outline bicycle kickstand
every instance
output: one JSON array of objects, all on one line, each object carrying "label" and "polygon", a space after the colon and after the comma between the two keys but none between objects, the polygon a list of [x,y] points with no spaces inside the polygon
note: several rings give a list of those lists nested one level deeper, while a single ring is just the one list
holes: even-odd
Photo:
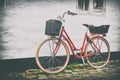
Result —
[{"label": "bicycle kickstand", "polygon": [[83,57],[81,58],[84,65],[85,65],[85,61]]}]

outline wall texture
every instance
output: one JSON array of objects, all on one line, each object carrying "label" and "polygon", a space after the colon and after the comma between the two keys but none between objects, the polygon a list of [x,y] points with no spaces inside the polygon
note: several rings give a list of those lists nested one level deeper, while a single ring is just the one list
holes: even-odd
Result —
[{"label": "wall texture", "polygon": [[[35,55],[36,49],[39,43],[46,38],[48,37],[44,35],[45,25],[45,21],[52,18],[53,19],[54,19],[59,15],[68,10],[70,10],[74,12],[76,11],[76,0],[6,0],[6,8],[1,10],[0,11],[0,59],[8,59],[19,58],[34,57]],[[108,34],[107,35],[107,39],[109,40],[111,47],[111,51],[119,51],[120,49],[120,44],[119,46],[120,40],[120,19],[119,12],[120,14],[120,9],[119,4],[120,6],[120,0],[106,0],[106,16],[99,16],[91,15],[93,16],[84,15],[70,16],[66,16],[66,20],[65,27],[68,32],[69,33],[71,38],[73,38],[73,42],[77,45],[75,46],[80,46],[81,43],[83,39],[82,38],[83,34],[86,30],[86,28],[81,26],[84,23],[88,23],[97,25],[106,24],[110,24],[110,29]]]}]

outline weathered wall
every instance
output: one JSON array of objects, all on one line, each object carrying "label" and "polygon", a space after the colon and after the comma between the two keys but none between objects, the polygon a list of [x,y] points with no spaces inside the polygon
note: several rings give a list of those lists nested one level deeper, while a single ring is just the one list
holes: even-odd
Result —
[{"label": "weathered wall", "polygon": [[[39,43],[47,37],[45,36],[44,35],[45,25],[45,21],[52,18],[56,18],[59,14],[60,15],[67,10],[76,11],[76,1],[74,0],[6,0],[6,5],[7,3],[6,9],[0,11],[0,50],[0,58],[3,59],[23,58],[30,57],[34,57],[36,49]],[[98,25],[103,24],[110,24],[110,30],[107,37],[111,45],[111,49],[112,51],[116,51],[120,50],[120,44],[119,46],[120,40],[120,35],[119,37],[120,31],[120,19],[119,12],[120,14],[120,9],[119,4],[120,6],[120,1],[118,0],[107,0],[107,7],[106,16],[91,16],[79,15],[72,17],[74,16],[66,16],[66,24],[65,22],[66,27],[65,27],[70,35],[71,38],[73,38],[73,42],[78,46],[81,44],[82,40],[83,33],[86,31],[86,28],[82,27],[82,23],[89,23]]]}]

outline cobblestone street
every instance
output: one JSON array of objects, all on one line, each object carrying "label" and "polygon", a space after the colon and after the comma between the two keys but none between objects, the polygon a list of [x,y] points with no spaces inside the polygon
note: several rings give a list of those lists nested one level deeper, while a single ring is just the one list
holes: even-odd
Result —
[{"label": "cobblestone street", "polygon": [[107,66],[101,69],[95,69],[86,64],[87,65],[79,64],[72,64],[68,65],[66,69],[63,71],[59,73],[55,74],[48,74],[44,72],[39,69],[30,69],[23,71],[25,72],[19,73],[10,73],[2,75],[0,75],[0,80],[68,80],[66,79],[71,80],[120,80],[120,60],[111,60]]}]

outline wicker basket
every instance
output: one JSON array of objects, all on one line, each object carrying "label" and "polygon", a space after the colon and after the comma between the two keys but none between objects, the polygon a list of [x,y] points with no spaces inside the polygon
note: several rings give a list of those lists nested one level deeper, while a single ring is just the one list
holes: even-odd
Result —
[{"label": "wicker basket", "polygon": [[47,21],[46,22],[45,35],[54,36],[58,36],[59,35],[62,23],[62,22],[58,20],[51,19]]}]

